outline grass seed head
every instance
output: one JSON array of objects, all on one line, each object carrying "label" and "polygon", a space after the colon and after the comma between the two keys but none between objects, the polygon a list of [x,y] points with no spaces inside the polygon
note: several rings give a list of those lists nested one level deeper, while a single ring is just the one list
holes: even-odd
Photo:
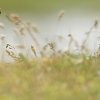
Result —
[{"label": "grass seed head", "polygon": [[20,49],[25,49],[25,46],[21,44],[17,44],[16,47]]},{"label": "grass seed head", "polygon": [[100,22],[96,19],[94,22],[94,28],[97,28],[99,23]]},{"label": "grass seed head", "polygon": [[17,24],[22,21],[21,20],[21,19],[19,15],[12,13],[13,14],[6,15],[9,20],[14,23]]},{"label": "grass seed head", "polygon": [[31,49],[35,56],[37,56],[36,51],[34,47],[34,46],[31,45]]},{"label": "grass seed head", "polygon": [[29,27],[34,31],[32,32],[39,33],[39,31],[38,27],[30,22],[28,22],[26,23],[28,27]]},{"label": "grass seed head", "polygon": [[65,11],[63,10],[59,12],[58,15],[58,20],[61,20],[63,17],[65,13]]},{"label": "grass seed head", "polygon": [[56,43],[54,42],[49,42],[48,44],[50,48],[50,49],[54,51],[56,46]]}]

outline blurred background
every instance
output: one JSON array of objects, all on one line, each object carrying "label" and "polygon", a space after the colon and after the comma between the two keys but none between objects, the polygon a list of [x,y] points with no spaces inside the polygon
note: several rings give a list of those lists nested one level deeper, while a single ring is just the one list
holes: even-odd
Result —
[{"label": "blurred background", "polygon": [[[53,41],[57,35],[61,35],[62,36],[66,39],[65,41],[67,42],[67,36],[68,34],[72,34],[78,41],[80,44],[83,39],[84,41],[84,33],[88,31],[91,27],[93,24],[95,19],[97,19],[99,22],[100,12],[100,1],[98,0],[0,0],[0,8],[2,9],[2,13],[0,17],[0,21],[5,24],[6,28],[6,31],[1,31],[5,33],[4,34],[8,35],[7,37],[9,38],[8,41],[14,43],[17,41],[16,36],[13,34],[12,29],[13,27],[11,23],[6,19],[5,15],[8,14],[15,13],[19,15],[22,19],[26,21],[30,21],[37,26],[38,26],[40,33],[38,38],[40,42],[41,41],[45,38]],[[96,38],[99,34],[99,25],[96,33],[94,29],[94,31],[90,38],[89,45],[92,51],[94,51],[96,47],[97,47],[99,43]],[[60,11],[64,11],[64,15],[61,21],[59,21],[59,23],[57,18]],[[58,48],[61,48],[66,49],[66,45],[64,42],[62,46],[62,43],[61,45],[59,44]],[[29,41],[29,38],[25,38],[27,39],[25,40],[28,44]],[[13,40],[12,38],[13,36]]]},{"label": "blurred background", "polygon": [[[100,43],[100,27],[99,23],[100,19],[100,0],[0,0],[0,6],[1,10],[0,19],[0,100],[100,100],[100,47],[95,56],[88,56],[88,53],[93,53],[98,47]],[[85,48],[84,44],[82,50],[81,47],[83,46],[80,46],[85,39],[86,39],[86,45],[90,50],[84,56],[83,52]],[[41,49],[42,49],[41,57],[38,59],[37,57],[40,53]],[[70,51],[73,49],[72,53],[67,52],[66,49]],[[57,46],[57,52],[55,46],[55,41]],[[50,57],[46,57],[51,53],[52,54]],[[15,23],[16,19],[20,23]],[[83,53],[80,54],[78,49]],[[61,49],[66,52],[62,53]],[[15,61],[11,64],[10,61]],[[38,42],[34,41],[32,40],[37,40]],[[2,63],[6,61],[8,63]],[[90,36],[87,34],[91,33]],[[25,30],[23,33],[23,28]],[[88,39],[85,38],[89,36]],[[20,51],[22,53],[19,55]],[[10,18],[8,17],[10,14]],[[80,48],[73,48],[78,47]],[[24,49],[23,47],[24,44]]]},{"label": "blurred background", "polygon": [[18,13],[20,12],[24,12],[24,13],[28,12],[36,14],[37,12],[37,14],[41,13],[41,14],[54,12],[58,10],[61,10],[62,8],[67,10],[67,11],[71,10],[75,13],[76,10],[81,12],[83,10],[86,12],[91,12],[91,13],[95,12],[99,12],[100,8],[99,3],[100,5],[100,1],[98,0],[83,0],[85,1],[81,0],[41,0],[43,1],[37,0],[19,0],[21,1],[17,0],[8,0],[10,1],[5,0],[1,0],[0,3],[1,8],[7,11],[18,12]]}]

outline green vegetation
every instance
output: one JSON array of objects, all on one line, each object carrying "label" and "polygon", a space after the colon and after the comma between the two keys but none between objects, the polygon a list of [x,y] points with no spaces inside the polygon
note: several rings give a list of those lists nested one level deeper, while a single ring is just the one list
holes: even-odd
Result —
[{"label": "green vegetation", "polygon": [[100,98],[100,58],[99,56],[95,56],[77,55],[72,54],[68,53],[63,53],[61,54],[56,54],[52,56],[48,57],[42,57],[37,59],[33,59],[30,61],[22,59],[24,60],[21,62],[16,62],[7,64],[5,63],[1,63],[0,66],[0,100],[62,100],[88,100],[99,100]]},{"label": "green vegetation", "polygon": [[64,9],[66,8],[68,10],[75,10],[75,9],[80,11],[81,10],[85,10],[85,13],[88,9],[91,13],[98,11],[99,13],[100,7],[100,1],[98,0],[41,0],[43,1],[37,0],[19,0],[21,1],[17,0],[8,0],[10,1],[5,0],[1,0],[0,3],[0,7],[5,10],[8,11],[21,12],[19,11],[24,12],[39,13],[43,13],[43,12],[47,13],[45,12],[55,11],[59,10],[63,8]]}]

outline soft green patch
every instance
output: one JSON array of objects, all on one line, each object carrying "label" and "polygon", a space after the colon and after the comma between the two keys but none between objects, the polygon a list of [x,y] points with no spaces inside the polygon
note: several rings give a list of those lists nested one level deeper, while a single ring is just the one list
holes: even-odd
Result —
[{"label": "soft green patch", "polygon": [[[7,63],[0,64],[0,100],[62,100],[88,100],[99,100],[100,98],[99,93],[100,95],[100,64],[97,58],[92,56],[91,59],[86,59],[87,57],[86,55],[84,59],[83,56],[82,56],[71,54],[73,55],[63,54],[59,55],[61,56],[55,55],[53,56],[49,58],[49,57],[44,60],[43,59],[45,58],[40,58],[36,60],[32,59],[34,60],[29,61],[21,55],[21,56],[23,59],[23,61],[21,62],[6,64]],[[77,59],[75,59],[75,55]],[[78,60],[83,59],[80,61]],[[56,58],[60,57],[59,58],[59,59]],[[95,59],[95,63],[94,61]]]}]

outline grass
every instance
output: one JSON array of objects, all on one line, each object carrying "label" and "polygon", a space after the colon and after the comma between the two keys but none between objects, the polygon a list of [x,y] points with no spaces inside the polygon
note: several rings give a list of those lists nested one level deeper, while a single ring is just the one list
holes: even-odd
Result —
[{"label": "grass", "polygon": [[57,55],[49,57],[37,58],[39,59],[34,59],[30,61],[23,60],[23,62],[17,62],[6,64],[7,63],[0,64],[0,100],[62,100],[88,100],[99,100],[100,98],[100,57],[88,57],[85,55],[82,56],[70,54],[62,54],[59,56]]},{"label": "grass", "polygon": [[[84,39],[83,43],[80,47],[79,45],[72,35],[70,33],[68,36],[70,40],[68,46],[68,50],[64,51],[60,51],[56,50],[56,43],[52,42],[46,44],[42,49],[40,53],[41,56],[37,57],[35,47],[31,44],[30,48],[35,56],[36,57],[34,57],[30,59],[22,53],[17,54],[14,50],[14,48],[12,45],[5,43],[6,37],[4,36],[0,38],[3,42],[2,46],[3,45],[7,45],[6,46],[5,50],[3,47],[3,50],[15,61],[9,63],[3,62],[0,63],[0,100],[62,100],[100,100],[100,52],[99,47],[95,54],[91,55],[88,54],[88,50],[86,46],[85,45],[87,41],[88,38],[91,34],[92,29],[96,28],[98,23],[96,20],[95,22],[86,35],[86,39]],[[28,22],[28,25],[22,21],[20,17],[13,14],[11,15],[6,17],[17,27],[17,30],[18,38],[22,39],[21,38],[23,31],[24,30],[28,31],[29,34],[36,43],[37,44],[38,44],[37,48],[39,49],[39,47],[40,47],[38,42],[35,38],[33,34],[33,31],[29,28],[33,27]],[[80,53],[78,53],[72,52],[70,46],[73,43],[75,46],[80,48]],[[48,47],[51,50],[49,55],[45,54],[45,53]],[[20,42],[22,47],[26,50],[23,42]],[[20,25],[24,25],[21,29]],[[3,56],[5,56],[4,53]]]}]

